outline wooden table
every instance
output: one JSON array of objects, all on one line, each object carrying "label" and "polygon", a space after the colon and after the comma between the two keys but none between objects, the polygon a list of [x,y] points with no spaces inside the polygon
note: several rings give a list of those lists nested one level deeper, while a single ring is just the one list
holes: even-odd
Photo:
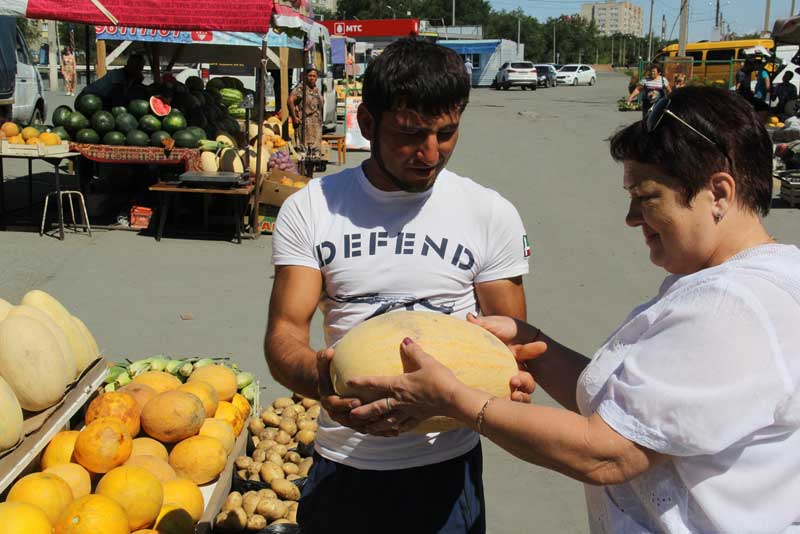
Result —
[{"label": "wooden table", "polygon": [[242,206],[253,193],[254,189],[254,185],[248,185],[237,188],[227,188],[223,189],[183,187],[178,182],[160,182],[148,188],[151,191],[159,193],[160,197],[160,205],[158,226],[155,240],[160,241],[163,233],[169,207],[169,200],[174,194],[191,193],[195,194],[228,196],[233,201],[236,224],[236,233],[235,235],[237,243],[241,244],[243,211]]},{"label": "wooden table", "polygon": [[323,134],[323,140],[327,142],[332,148],[335,147],[337,152],[337,164],[341,165],[346,163],[346,145],[345,136],[340,134]]}]

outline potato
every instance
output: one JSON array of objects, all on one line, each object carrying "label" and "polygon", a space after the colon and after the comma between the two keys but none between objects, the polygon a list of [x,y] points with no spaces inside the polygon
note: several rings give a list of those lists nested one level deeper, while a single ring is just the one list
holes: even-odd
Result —
[{"label": "potato", "polygon": [[241,478],[246,480],[249,474],[246,469],[239,469],[241,470],[237,470],[237,475]]},{"label": "potato", "polygon": [[246,493],[243,497],[242,507],[248,516],[248,517],[252,517],[260,500],[257,492],[252,491]]},{"label": "potato", "polygon": [[272,406],[277,410],[291,406],[295,403],[291,398],[287,397],[280,397],[275,399],[272,403]]},{"label": "potato", "polygon": [[245,456],[240,456],[235,459],[235,464],[238,469],[246,469],[251,466],[253,462],[252,458]]},{"label": "potato", "polygon": [[[290,506],[288,511],[285,517],[289,522],[296,523],[297,521],[297,507],[292,507]],[[291,504],[295,504],[297,503],[293,503]]]},{"label": "potato", "polygon": [[[255,514],[250,517],[247,522],[246,529],[253,531],[259,531],[267,527],[267,520],[262,515]],[[296,518],[296,512],[295,515]]]},{"label": "potato", "polygon": [[261,480],[269,485],[273,480],[280,478],[284,478],[284,473],[282,467],[273,463],[268,461],[263,464],[260,473]]},{"label": "potato", "polygon": [[[290,474],[286,476],[286,480],[291,481],[298,480],[302,478],[304,478],[296,474]],[[289,465],[293,465],[295,464],[291,464]]]},{"label": "potato", "polygon": [[282,430],[280,430],[274,439],[277,443],[286,445],[292,441],[292,437],[286,432]]},{"label": "potato", "polygon": [[318,430],[318,423],[314,420],[306,417],[297,419],[297,426],[298,430],[307,430],[314,431]]},{"label": "potato", "polygon": [[234,491],[229,494],[222,508],[222,511],[229,511],[233,510],[237,508],[241,508],[243,499],[241,493]]},{"label": "potato", "polygon": [[299,471],[299,468],[297,464],[287,462],[282,465],[283,472],[287,475],[298,475]]},{"label": "potato", "polygon": [[263,463],[266,459],[267,454],[267,450],[261,449],[256,449],[252,454],[252,459],[254,463]]},{"label": "potato", "polygon": [[307,409],[306,415],[311,418],[314,419],[318,418],[320,414],[321,410],[321,405],[317,404]]},{"label": "potato", "polygon": [[279,455],[283,458],[288,452],[289,450],[286,445],[284,445],[276,443],[272,448],[268,450],[268,453],[274,453]]},{"label": "potato", "polygon": [[251,436],[250,439],[253,446],[253,447],[257,447],[260,441],[261,441],[259,437],[257,436]]},{"label": "potato", "polygon": [[295,437],[298,442],[307,445],[311,444],[315,438],[315,432],[308,430],[299,431]]},{"label": "potato", "polygon": [[269,520],[276,520],[285,516],[288,510],[288,504],[276,499],[272,499],[268,500],[264,500],[260,501],[256,509],[257,513],[263,516]]},{"label": "potato", "polygon": [[259,500],[276,499],[278,498],[274,491],[270,489],[262,489],[257,492],[257,493],[259,497]]},{"label": "potato", "polygon": [[273,427],[278,427],[281,421],[280,415],[275,412],[265,411],[261,413],[261,419],[266,426]]},{"label": "potato", "polygon": [[253,462],[250,467],[247,468],[248,474],[252,475],[254,474],[258,475],[262,466],[263,462]]},{"label": "potato", "polygon": [[319,401],[309,398],[303,398],[300,403],[303,407],[307,410],[319,404]]},{"label": "potato", "polygon": [[216,518],[215,525],[224,531],[238,532],[246,528],[248,518],[245,512],[242,508],[237,508],[235,509],[221,512]]},{"label": "potato", "polygon": [[249,474],[247,478],[247,480],[255,482],[261,482],[260,475],[258,474]]},{"label": "potato", "polygon": [[261,441],[257,447],[257,449],[261,450],[268,451],[275,446],[279,444],[278,443],[272,439],[266,439],[262,441]]},{"label": "potato", "polygon": [[284,409],[281,415],[284,419],[285,418],[295,419],[304,414],[306,410],[302,405],[296,404],[291,406]]},{"label": "potato", "polygon": [[261,432],[259,436],[262,440],[274,440],[275,436],[278,434],[279,430],[277,427],[270,427]]},{"label": "potato", "polygon": [[302,458],[298,452],[294,451],[288,451],[284,457],[284,462],[290,462],[299,465],[302,460]]},{"label": "potato", "polygon": [[270,484],[272,490],[282,499],[286,500],[297,501],[300,497],[300,492],[299,488],[289,481],[282,478],[275,478]]},{"label": "potato", "polygon": [[294,436],[297,432],[298,429],[295,420],[283,417],[280,423],[278,428],[286,433],[290,436]]},{"label": "potato", "polygon": [[265,424],[260,418],[256,417],[251,417],[248,421],[248,429],[252,435],[257,435],[265,429]]}]

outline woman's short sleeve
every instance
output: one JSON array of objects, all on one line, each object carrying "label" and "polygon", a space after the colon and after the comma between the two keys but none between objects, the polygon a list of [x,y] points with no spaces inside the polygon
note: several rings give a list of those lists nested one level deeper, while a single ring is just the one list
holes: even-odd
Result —
[{"label": "woman's short sleeve", "polygon": [[787,376],[785,362],[769,316],[760,301],[744,287],[716,281],[707,283],[675,296],[669,305],[655,318],[647,331],[633,344],[618,348],[627,352],[618,368],[612,373],[596,398],[597,411],[606,423],[628,439],[653,450],[674,456],[713,455],[774,422],[776,411],[791,394],[791,384]]}]

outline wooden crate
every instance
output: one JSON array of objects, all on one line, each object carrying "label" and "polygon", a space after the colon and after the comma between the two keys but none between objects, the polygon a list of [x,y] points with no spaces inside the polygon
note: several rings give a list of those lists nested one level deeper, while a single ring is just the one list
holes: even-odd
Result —
[{"label": "wooden crate", "polygon": [[51,156],[63,154],[69,151],[69,142],[63,141],[57,145],[46,145],[42,142],[35,145],[10,144],[7,140],[3,140],[0,146],[0,154],[31,157]]},{"label": "wooden crate", "polygon": [[213,531],[213,523],[216,516],[220,511],[231,490],[233,475],[236,468],[234,464],[237,457],[246,454],[247,442],[249,434],[248,429],[244,428],[236,441],[234,446],[228,458],[225,468],[219,476],[214,482],[200,487],[204,497],[205,505],[204,512],[195,529],[196,534],[211,534]]}]

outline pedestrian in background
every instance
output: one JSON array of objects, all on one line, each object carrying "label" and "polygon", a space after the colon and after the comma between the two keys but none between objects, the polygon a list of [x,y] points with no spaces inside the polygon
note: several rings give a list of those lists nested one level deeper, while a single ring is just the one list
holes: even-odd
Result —
[{"label": "pedestrian in background", "polygon": [[678,89],[686,86],[686,75],[683,73],[677,73],[674,78],[673,89]]},{"label": "pedestrian in background", "polygon": [[628,98],[628,104],[632,104],[634,100],[643,92],[644,93],[641,99],[643,118],[646,118],[648,112],[656,101],[669,95],[671,89],[666,78],[663,78],[661,68],[656,64],[651,64],[648,69],[649,75],[640,80],[637,86]]},{"label": "pedestrian in background", "polygon": [[62,75],[64,79],[65,89],[67,96],[74,96],[76,87],[76,63],[75,58],[70,47],[64,47],[60,63]]},{"label": "pedestrian in background", "polygon": [[470,59],[467,55],[464,65],[466,71],[469,77],[471,87],[473,85],[472,78],[474,69],[473,64]]},{"label": "pedestrian in background", "polygon": [[323,132],[323,102],[322,97],[317,87],[318,71],[311,67],[306,73],[305,80],[300,83],[292,90],[288,99],[288,104],[291,111],[295,132],[295,142],[300,146],[320,148]]},{"label": "pedestrian in background", "polygon": [[772,94],[773,99],[778,100],[774,110],[779,114],[787,114],[787,105],[797,99],[798,95],[797,87],[792,82],[794,75],[794,73],[790,71],[786,71],[783,76],[781,83],[775,85]]}]

